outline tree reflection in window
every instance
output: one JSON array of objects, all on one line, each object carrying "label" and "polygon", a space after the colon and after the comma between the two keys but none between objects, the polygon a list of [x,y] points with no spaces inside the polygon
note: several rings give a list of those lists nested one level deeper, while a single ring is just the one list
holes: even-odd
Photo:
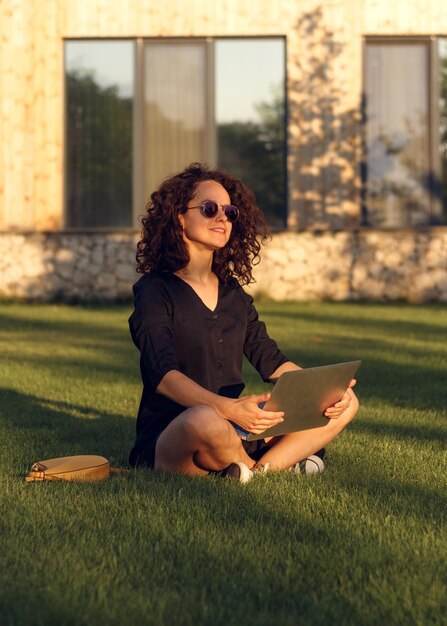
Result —
[{"label": "tree reflection in window", "polygon": [[[70,227],[132,227],[132,128],[133,92],[132,82],[133,70],[131,56],[131,44],[127,42],[68,42],[66,81],[66,224]],[[105,63],[114,49],[121,57],[127,53],[128,60],[120,70],[112,67],[108,76],[101,73]]]},{"label": "tree reflection in window", "polygon": [[259,116],[259,121],[222,123],[218,125],[219,166],[239,177],[254,191],[259,205],[266,215],[271,227],[284,227],[286,212],[285,163],[284,147],[285,143],[285,119],[283,85],[273,93],[271,102],[260,103],[256,106]]},{"label": "tree reflection in window", "polygon": [[282,228],[286,225],[287,208],[286,175],[285,72],[285,43],[283,38],[270,38],[225,39],[216,41],[216,113],[218,166],[242,179],[254,192],[258,203],[273,228]]}]

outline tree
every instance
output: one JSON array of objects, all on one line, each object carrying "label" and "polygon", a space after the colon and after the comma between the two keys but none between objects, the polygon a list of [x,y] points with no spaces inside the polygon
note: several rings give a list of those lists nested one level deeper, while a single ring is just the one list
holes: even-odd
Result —
[{"label": "tree", "polygon": [[265,214],[272,227],[284,227],[286,212],[286,195],[285,124],[284,95],[281,89],[276,89],[270,102],[259,103],[256,107],[259,118],[258,122],[235,122],[218,125],[218,143],[219,165],[223,169],[240,178],[254,191],[258,204]]},{"label": "tree", "polygon": [[132,216],[132,99],[120,96],[116,86],[102,87],[95,82],[93,73],[74,71],[67,74],[67,210],[68,225],[78,227],[131,226]]}]

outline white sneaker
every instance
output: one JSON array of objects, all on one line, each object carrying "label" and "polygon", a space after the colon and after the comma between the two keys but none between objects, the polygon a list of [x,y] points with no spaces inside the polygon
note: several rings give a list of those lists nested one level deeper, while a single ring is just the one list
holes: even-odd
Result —
[{"label": "white sneaker", "polygon": [[219,476],[225,478],[229,478],[236,481],[244,484],[250,482],[253,477],[253,471],[251,471],[245,463],[241,462],[231,463],[228,467],[221,471],[215,473]]},{"label": "white sneaker", "polygon": [[316,455],[312,455],[307,458],[291,467],[290,471],[296,474],[320,474],[324,471],[325,467],[324,461],[320,457]]}]

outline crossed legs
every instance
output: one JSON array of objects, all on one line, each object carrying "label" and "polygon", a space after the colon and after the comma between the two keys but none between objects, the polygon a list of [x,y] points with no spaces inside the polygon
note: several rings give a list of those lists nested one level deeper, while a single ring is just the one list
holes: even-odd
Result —
[{"label": "crossed legs", "polygon": [[175,471],[193,476],[204,475],[210,470],[220,471],[233,462],[244,462],[249,468],[255,463],[246,453],[239,438],[231,424],[220,416],[215,410],[207,406],[197,406],[185,411],[172,421],[159,437],[156,447],[154,468]]},{"label": "crossed legs", "polygon": [[[155,453],[155,469],[164,469],[194,476],[205,475],[210,470],[218,471],[235,462],[243,462],[251,469],[256,462],[244,451],[242,443],[231,424],[209,406],[196,406],[185,411],[172,421],[159,437]],[[269,463],[271,470],[280,470],[288,468],[324,447],[337,436],[354,417],[358,409],[358,402],[356,398],[340,418],[328,420],[326,426],[273,438],[268,441],[269,448],[258,462],[262,464]]]},{"label": "crossed legs", "polygon": [[269,464],[269,470],[281,470],[286,469],[299,462],[323,448],[334,439],[348,424],[354,417],[357,412],[359,404],[357,398],[354,398],[348,407],[341,416],[336,419],[329,419],[327,424],[321,427],[293,433],[273,438],[268,441],[269,448],[259,461],[262,464]]}]

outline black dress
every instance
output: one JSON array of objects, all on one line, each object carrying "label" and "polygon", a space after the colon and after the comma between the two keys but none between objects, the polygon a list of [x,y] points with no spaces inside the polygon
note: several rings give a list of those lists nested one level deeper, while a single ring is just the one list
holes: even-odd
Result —
[{"label": "black dress", "polygon": [[190,285],[174,274],[151,273],[143,276],[134,286],[134,311],[128,320],[132,338],[140,353],[140,367],[143,384],[143,391],[137,419],[135,444],[131,452],[129,461],[131,465],[145,464],[152,467],[155,442],[159,435],[175,417],[184,411],[185,407],[156,392],[156,388],[166,373],[172,370],[178,370],[209,391],[226,397],[237,398],[245,387],[241,375],[244,354],[266,382],[277,367],[289,360],[281,352],[276,343],[268,336],[264,323],[260,321],[252,299],[235,280],[227,284],[219,283],[218,302],[214,312],[206,306]]}]

